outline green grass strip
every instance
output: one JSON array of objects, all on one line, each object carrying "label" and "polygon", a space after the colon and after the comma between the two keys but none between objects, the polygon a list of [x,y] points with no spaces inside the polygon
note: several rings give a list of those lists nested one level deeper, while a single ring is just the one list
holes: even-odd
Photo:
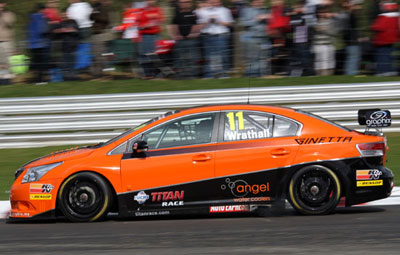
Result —
[{"label": "green grass strip", "polygon": [[137,79],[121,80],[99,81],[66,82],[56,83],[50,83],[46,85],[39,86],[32,84],[19,84],[4,86],[0,86],[0,97],[26,97],[49,96],[81,95],[96,94],[130,93],[147,92],[190,90],[217,89],[251,87],[286,86],[305,85],[331,84],[354,83],[384,82],[391,81],[400,81],[400,77],[386,77],[364,76],[328,76],[326,77],[309,77],[287,78],[250,78],[210,79],[180,80],[143,80]]}]

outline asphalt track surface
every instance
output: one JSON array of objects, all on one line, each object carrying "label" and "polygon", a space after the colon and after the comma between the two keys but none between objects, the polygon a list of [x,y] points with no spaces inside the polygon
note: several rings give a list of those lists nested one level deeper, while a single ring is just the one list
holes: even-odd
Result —
[{"label": "asphalt track surface", "polygon": [[400,205],[393,206],[373,206],[346,208],[338,208],[335,214],[323,216],[302,216],[295,213],[293,209],[287,209],[281,217],[259,217],[250,214],[230,216],[213,216],[144,218],[123,220],[112,217],[103,222],[91,223],[71,223],[60,221],[53,223],[29,223],[7,224],[4,220],[0,220],[0,254],[157,254],[161,255],[166,254],[365,254],[400,254]]}]

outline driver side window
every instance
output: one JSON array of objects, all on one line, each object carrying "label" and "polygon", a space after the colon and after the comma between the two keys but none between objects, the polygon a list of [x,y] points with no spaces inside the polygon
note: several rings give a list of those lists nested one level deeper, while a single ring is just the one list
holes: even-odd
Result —
[{"label": "driver side window", "polygon": [[186,117],[165,124],[144,134],[143,138],[148,144],[149,149],[157,149],[175,147],[185,146],[197,144],[201,144],[210,143],[212,135],[214,121],[215,117],[215,113],[207,113],[209,114],[204,114]]}]

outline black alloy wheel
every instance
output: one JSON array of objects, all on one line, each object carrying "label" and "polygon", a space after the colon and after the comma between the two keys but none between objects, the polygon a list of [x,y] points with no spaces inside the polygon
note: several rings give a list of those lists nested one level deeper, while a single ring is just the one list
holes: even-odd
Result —
[{"label": "black alloy wheel", "polygon": [[331,213],[336,207],[340,200],[341,192],[341,184],[337,175],[330,169],[324,166],[318,165],[313,165],[311,166],[306,166],[295,173],[292,177],[289,184],[289,201],[294,208],[299,212],[306,215],[319,215]]},{"label": "black alloy wheel", "polygon": [[58,196],[58,199],[57,203],[59,208],[62,212],[70,221],[77,222],[89,222],[103,219],[107,214],[112,204],[112,197],[110,188],[104,179],[95,173],[87,172],[82,172],[73,175],[66,179],[61,186]]}]

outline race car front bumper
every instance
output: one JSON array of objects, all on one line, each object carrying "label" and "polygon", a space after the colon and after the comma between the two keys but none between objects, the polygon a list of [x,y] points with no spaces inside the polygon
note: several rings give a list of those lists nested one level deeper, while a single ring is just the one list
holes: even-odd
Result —
[{"label": "race car front bumper", "polygon": [[15,219],[30,219],[53,218],[55,217],[55,213],[57,194],[57,189],[54,187],[58,187],[60,180],[50,180],[28,183],[22,183],[17,179],[11,188],[10,195],[11,210],[9,218],[10,222]]}]

